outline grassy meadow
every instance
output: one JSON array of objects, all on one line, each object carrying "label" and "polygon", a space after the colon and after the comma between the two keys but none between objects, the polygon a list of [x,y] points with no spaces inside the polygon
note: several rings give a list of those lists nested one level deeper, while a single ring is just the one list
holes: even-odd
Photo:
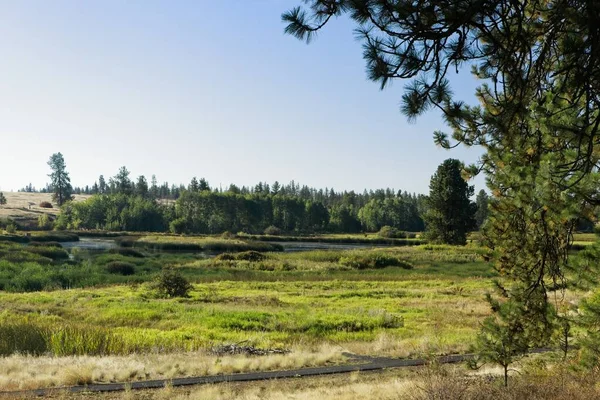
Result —
[{"label": "grassy meadow", "polygon": [[[469,351],[482,320],[491,313],[484,295],[493,289],[493,280],[499,278],[486,258],[487,250],[472,244],[462,247],[426,245],[284,252],[267,242],[245,240],[239,237],[192,237],[157,235],[117,238],[121,245],[102,252],[73,248],[68,251],[56,240],[61,234],[38,234],[25,239],[0,242],[0,391],[92,383],[111,382],[294,368],[348,362],[346,353],[375,356],[420,357]],[[154,284],[164,268],[176,271],[192,283],[188,297],[164,298]],[[218,354],[213,351],[221,345],[238,343],[261,349],[282,351],[268,355]],[[568,294],[564,301],[573,301],[582,294]]]}]

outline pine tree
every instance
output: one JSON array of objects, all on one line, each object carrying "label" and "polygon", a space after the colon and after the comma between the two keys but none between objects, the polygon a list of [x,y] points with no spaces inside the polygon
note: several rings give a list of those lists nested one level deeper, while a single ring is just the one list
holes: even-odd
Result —
[{"label": "pine tree", "polygon": [[51,178],[51,185],[53,192],[53,200],[61,207],[64,203],[73,199],[72,193],[74,192],[70,182],[70,178],[68,173],[66,170],[66,164],[63,156],[60,152],[52,155],[49,160],[48,163],[52,171],[48,176]]},{"label": "pine tree", "polygon": [[465,244],[468,232],[475,227],[474,215],[475,211],[475,206],[468,198],[473,195],[474,188],[468,185],[461,175],[463,165],[460,161],[453,159],[446,159],[439,167],[431,179],[429,196],[427,200],[428,210],[424,216],[427,237],[434,242],[449,244]]}]

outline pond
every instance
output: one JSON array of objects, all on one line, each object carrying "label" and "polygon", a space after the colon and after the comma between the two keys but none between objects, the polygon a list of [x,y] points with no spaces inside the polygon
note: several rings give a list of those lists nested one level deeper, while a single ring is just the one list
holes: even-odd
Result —
[{"label": "pond", "polygon": [[[269,243],[278,244],[282,246],[285,252],[293,252],[317,250],[344,250],[365,249],[379,247],[385,247],[390,246],[385,244],[373,244],[331,243],[309,242],[282,242],[274,241]],[[63,242],[62,246],[69,251],[74,248],[93,251],[105,251],[119,247],[118,243],[114,239],[108,238],[81,238],[81,241],[67,242]]]},{"label": "pond", "polygon": [[118,247],[118,245],[114,239],[98,238],[82,238],[78,241],[68,242],[64,242],[60,244],[67,250],[70,250],[75,248],[79,249],[97,251],[105,251],[114,248]]}]

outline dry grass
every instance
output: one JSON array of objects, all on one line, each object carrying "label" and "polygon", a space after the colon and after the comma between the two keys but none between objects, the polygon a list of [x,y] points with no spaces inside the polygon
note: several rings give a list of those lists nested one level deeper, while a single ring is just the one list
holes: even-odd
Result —
[{"label": "dry grass", "polygon": [[600,389],[596,383],[599,376],[593,375],[576,375],[565,368],[542,371],[532,374],[513,378],[508,388],[502,387],[500,378],[493,376],[469,376],[463,367],[450,366],[446,368],[433,367],[422,369],[392,370],[379,373],[355,373],[335,376],[242,383],[227,383],[186,388],[175,388],[168,386],[163,389],[151,391],[134,391],[113,394],[75,395],[68,398],[89,399],[159,399],[188,400],[197,399],[220,400],[238,399],[245,400],[281,400],[285,399],[304,400],[314,399],[325,400],[381,399],[386,400],[485,400],[489,399],[508,400],[559,400],[566,399],[573,400],[596,399],[600,397]]},{"label": "dry grass", "polygon": [[[37,220],[38,216],[42,214],[48,214],[55,215],[59,213],[59,209],[56,203],[52,203],[54,207],[51,209],[38,207],[42,201],[52,202],[52,196],[48,193],[5,192],[4,192],[3,193],[7,200],[7,205],[0,205],[0,218],[10,218],[18,221],[25,220]],[[74,201],[82,201],[90,197],[90,195],[74,195]]]},{"label": "dry grass", "polygon": [[340,362],[344,360],[341,349],[333,346],[323,345],[315,348],[311,351],[303,350],[296,350],[289,354],[254,357],[240,355],[220,357],[199,352],[167,354],[156,354],[96,357],[86,356],[62,357],[46,357],[12,356],[4,358],[0,361],[0,390],[4,391],[96,383],[127,382],[142,380],[238,373],[256,371],[281,370],[326,365]]}]

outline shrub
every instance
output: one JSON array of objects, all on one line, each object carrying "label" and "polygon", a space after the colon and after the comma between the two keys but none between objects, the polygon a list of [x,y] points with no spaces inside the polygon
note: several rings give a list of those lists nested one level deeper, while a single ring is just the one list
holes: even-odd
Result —
[{"label": "shrub", "polygon": [[52,229],[52,222],[50,218],[47,214],[43,214],[38,216],[38,227],[43,230],[47,230]]},{"label": "shrub", "polygon": [[215,258],[215,260],[220,261],[232,261],[236,260],[236,258],[234,254],[228,253],[224,253],[217,255]]},{"label": "shrub", "polygon": [[158,291],[159,296],[171,298],[174,297],[189,297],[189,292],[192,288],[192,286],[189,282],[180,272],[170,268],[165,268],[157,278],[154,285],[156,290]]},{"label": "shrub", "polygon": [[178,234],[184,233],[186,230],[186,222],[185,218],[178,218],[174,220],[169,224],[169,228],[171,232],[171,233]]},{"label": "shrub", "polygon": [[5,229],[7,233],[12,234],[13,234],[17,231],[17,227],[15,223],[11,221],[11,222],[7,224]]},{"label": "shrub", "polygon": [[129,247],[123,247],[121,248],[115,248],[109,249],[109,253],[113,254],[117,254],[125,256],[140,258],[144,258],[145,256],[144,254],[139,251]]},{"label": "shrub", "polygon": [[395,257],[383,254],[366,254],[364,255],[350,255],[345,257],[341,257],[339,261],[341,265],[356,269],[377,269],[392,266],[400,267],[406,269],[411,269],[414,267],[409,263]]},{"label": "shrub", "polygon": [[378,236],[385,238],[401,238],[405,237],[405,233],[393,227],[389,226],[384,226],[378,231]]},{"label": "shrub", "polygon": [[270,235],[277,236],[282,234],[281,229],[275,226],[270,226],[266,228],[264,232],[266,235]]},{"label": "shrub", "polygon": [[39,203],[39,207],[42,208],[46,208],[50,209],[54,207],[53,206],[50,202],[46,201],[43,201]]},{"label": "shrub", "polygon": [[113,261],[105,265],[105,268],[108,273],[124,275],[124,276],[133,275],[135,272],[135,265],[131,263],[122,261]]},{"label": "shrub", "polygon": [[245,251],[247,252],[243,252],[236,255],[236,259],[239,260],[252,261],[256,262],[257,261],[261,261],[266,260],[267,256],[259,252],[255,251]]},{"label": "shrub", "polygon": [[221,238],[226,239],[235,239],[236,237],[236,235],[229,231],[226,231],[221,234]]}]

